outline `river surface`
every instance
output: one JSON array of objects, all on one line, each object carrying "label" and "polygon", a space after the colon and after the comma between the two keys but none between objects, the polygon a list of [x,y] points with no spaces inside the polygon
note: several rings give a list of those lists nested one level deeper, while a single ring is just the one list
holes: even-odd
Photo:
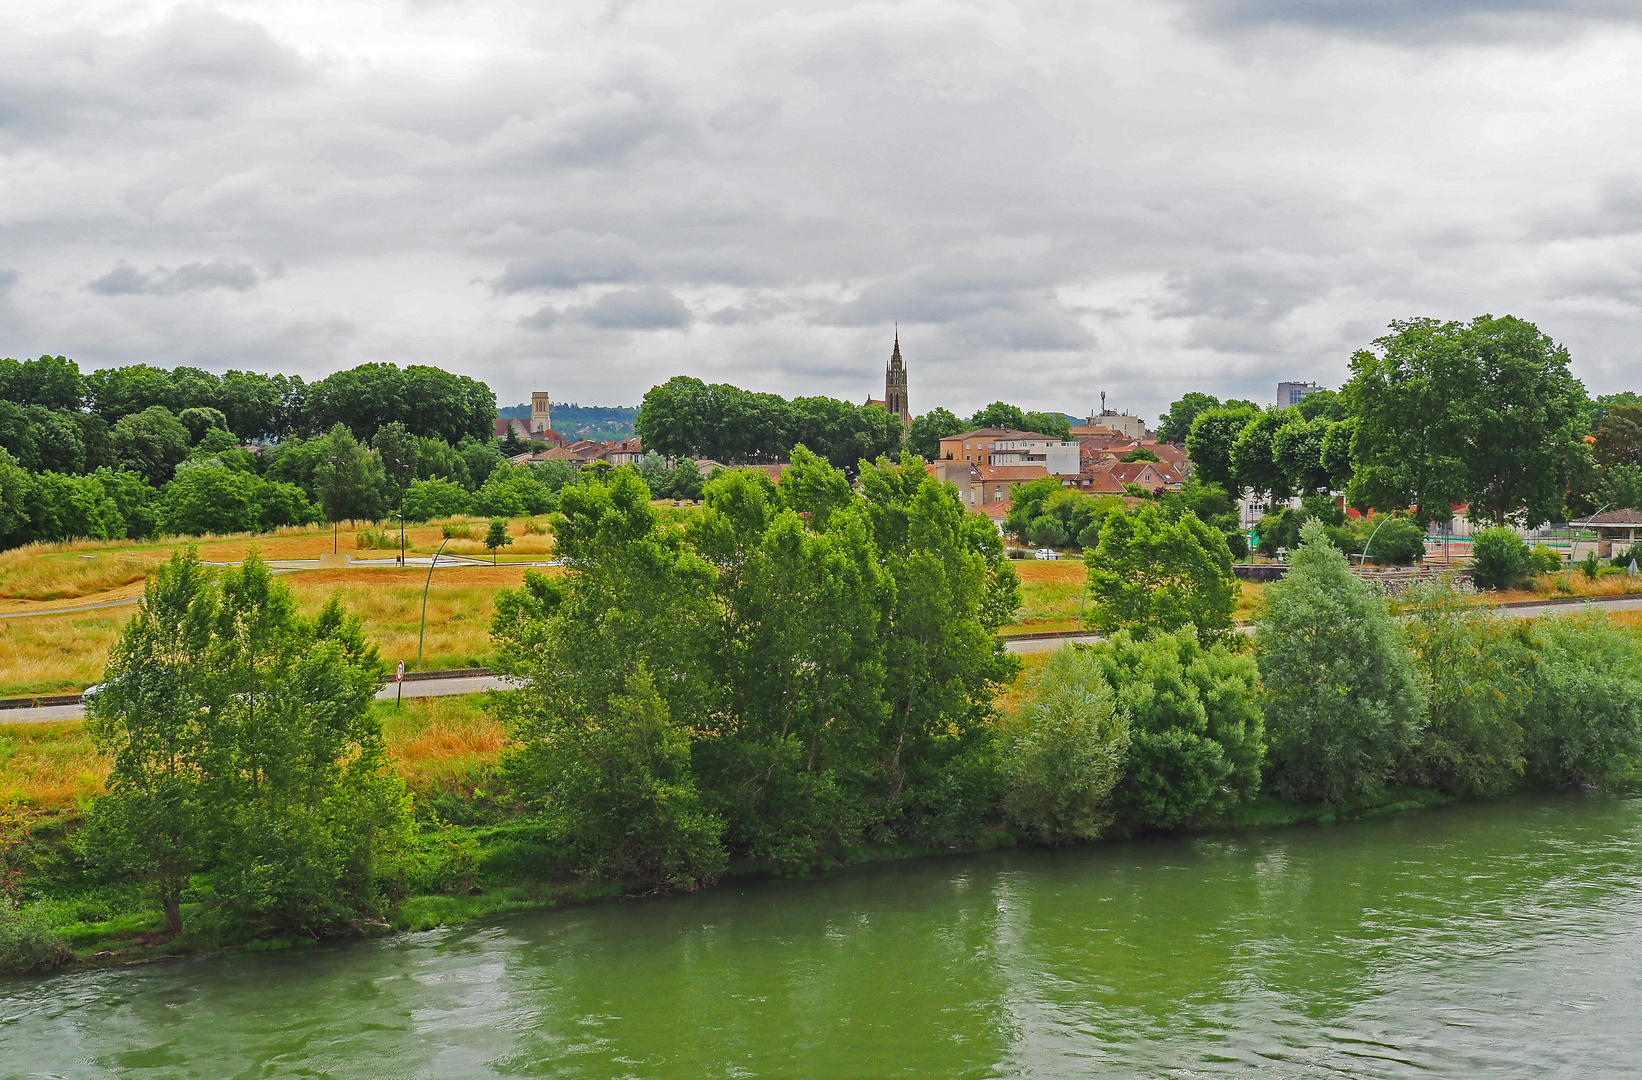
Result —
[{"label": "river surface", "polygon": [[894,864],[806,880],[731,886],[693,896],[630,900],[516,917],[494,924],[268,955],[219,958],[0,984],[0,1076],[11,1077],[791,1077],[795,1078],[1180,1076],[1412,1076],[1633,1077],[1642,1074],[1642,796],[1528,796],[1370,822],[1101,846],[1061,852],[1016,851]]}]

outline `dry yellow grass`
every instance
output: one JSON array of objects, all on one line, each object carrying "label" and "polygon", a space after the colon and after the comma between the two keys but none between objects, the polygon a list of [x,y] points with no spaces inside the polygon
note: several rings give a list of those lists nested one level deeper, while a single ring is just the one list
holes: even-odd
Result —
[{"label": "dry yellow grass", "polygon": [[1021,655],[1022,667],[1020,674],[1015,681],[995,698],[994,703],[1006,718],[1014,716],[1019,710],[1032,681],[1042,670],[1054,653],[1046,651]]},{"label": "dry yellow grass", "polygon": [[[121,607],[96,611],[0,620],[0,696],[72,693],[99,681],[108,650],[135,609]],[[425,570],[387,568],[307,571],[286,577],[303,611],[312,614],[339,590],[345,606],[361,615],[366,629],[390,665],[401,659],[414,668]],[[525,568],[499,566],[435,569],[428,599],[423,669],[445,669],[484,665],[490,653],[489,626],[496,590],[520,584]],[[563,572],[549,567],[550,575]]]},{"label": "dry yellow grass", "polygon": [[[375,706],[383,718],[386,749],[393,766],[415,792],[462,785],[496,761],[506,741],[501,726],[484,713],[482,697],[476,695],[446,698],[409,699],[398,710],[389,702]],[[110,768],[106,759],[98,755],[82,720],[47,723],[0,724],[0,804],[12,797],[34,812],[73,810],[81,801],[101,793]]]},{"label": "dry yellow grass", "polygon": [[379,704],[388,752],[396,770],[413,791],[425,792],[440,788],[463,788],[486,768],[496,762],[507,740],[502,726],[484,712],[482,695],[420,699],[406,703],[401,710],[388,703]]},{"label": "dry yellow grass", "polygon": [[51,723],[0,724],[0,803],[12,796],[31,809],[45,811],[71,809],[80,801],[101,792],[109,769],[107,761],[98,755],[81,720]]},{"label": "dry yellow grass", "polygon": [[1616,596],[1642,592],[1642,577],[1632,579],[1623,574],[1609,574],[1590,580],[1576,567],[1571,574],[1564,572],[1540,576],[1530,589],[1504,590],[1482,594],[1486,603],[1503,603],[1540,600],[1562,596]]},{"label": "dry yellow grass", "polygon": [[166,556],[150,551],[124,550],[88,551],[81,545],[44,545],[34,544],[0,553],[0,597],[16,601],[48,601],[69,600],[100,594],[134,584],[139,587],[149,573]]}]

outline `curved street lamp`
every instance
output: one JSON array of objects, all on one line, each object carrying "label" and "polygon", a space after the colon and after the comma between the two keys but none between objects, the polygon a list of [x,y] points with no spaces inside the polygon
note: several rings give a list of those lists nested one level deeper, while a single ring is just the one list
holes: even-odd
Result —
[{"label": "curved street lamp", "polygon": [[426,610],[428,594],[431,584],[431,577],[438,558],[444,547],[451,538],[447,536],[441,543],[431,561],[427,581],[425,585],[421,616],[421,625],[419,631],[417,670],[421,671],[423,652],[423,641],[425,634]]}]

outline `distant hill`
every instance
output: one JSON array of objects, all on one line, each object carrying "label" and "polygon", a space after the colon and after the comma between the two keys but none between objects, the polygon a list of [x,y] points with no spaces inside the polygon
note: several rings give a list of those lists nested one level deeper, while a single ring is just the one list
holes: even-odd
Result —
[{"label": "distant hill", "polygon": [[[553,402],[551,412],[553,429],[571,440],[584,439],[603,441],[613,441],[631,437],[634,433],[634,422],[638,413],[638,407],[581,406],[574,403]],[[498,416],[504,418],[528,419],[531,413],[530,404],[523,404],[498,409]]]}]

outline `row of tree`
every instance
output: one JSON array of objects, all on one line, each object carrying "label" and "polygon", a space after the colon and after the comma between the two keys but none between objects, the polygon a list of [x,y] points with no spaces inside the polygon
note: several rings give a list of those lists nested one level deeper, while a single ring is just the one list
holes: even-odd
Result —
[{"label": "row of tree", "polygon": [[858,462],[898,452],[905,434],[902,420],[877,405],[857,406],[829,397],[801,397],[789,400],[774,394],[750,392],[727,384],[707,384],[688,376],[677,376],[645,393],[634,428],[646,449],[668,458],[706,459],[732,465],[786,460],[795,445],[802,444],[838,468],[854,470]]},{"label": "row of tree", "polygon": [[[28,362],[0,358],[0,444],[29,467],[79,473],[115,463],[103,458],[110,432],[124,418],[158,406],[185,417],[193,409],[215,410],[222,418],[222,426],[242,441],[318,435],[340,422],[359,440],[369,441],[382,426],[397,422],[415,435],[437,437],[453,445],[465,438],[490,440],[497,406],[493,392],[483,382],[428,366],[373,363],[342,371],[310,384],[295,376],[230,371],[221,376],[185,365],[169,371],[144,364],[102,369],[82,374],[73,359],[46,356]],[[58,445],[63,424],[75,429],[87,458],[83,467],[71,467],[73,454]],[[39,466],[30,463],[30,452],[47,455]]]},{"label": "row of tree", "polygon": [[1340,497],[1358,510],[1407,511],[1421,524],[1449,521],[1454,507],[1463,507],[1472,520],[1531,527],[1572,514],[1642,502],[1642,409],[1631,394],[1591,400],[1569,370],[1568,352],[1530,323],[1511,317],[1481,316],[1466,323],[1418,319],[1392,323],[1389,333],[1351,357],[1352,377],[1338,393],[1313,393],[1294,407],[1261,409],[1246,401],[1219,402],[1207,394],[1186,394],[1161,418],[1160,437],[1185,442],[1198,476],[1238,496],[1250,491],[1276,504],[1297,496],[1324,506]]},{"label": "row of tree", "polygon": [[[1060,650],[1040,676],[1018,718],[1003,727],[1000,754],[1006,814],[1017,827],[1049,843],[1094,838],[1115,830],[1170,829],[1218,821],[1266,789],[1288,800],[1337,804],[1379,798],[1390,784],[1474,797],[1494,795],[1524,784],[1589,786],[1623,779],[1642,759],[1642,650],[1633,634],[1597,615],[1516,624],[1464,602],[1444,586],[1426,586],[1402,621],[1349,567],[1318,521],[1308,524],[1289,575],[1269,587],[1252,647],[1223,631],[1224,598],[1212,584],[1219,556],[1171,555],[1183,535],[1165,543],[1147,507],[1129,525],[1106,531],[1088,557],[1099,625],[1118,628],[1102,644]],[[1131,582],[1134,539],[1150,533],[1151,561],[1173,562],[1176,573],[1147,583]],[[1186,581],[1177,571],[1196,564],[1201,584],[1183,589],[1198,598],[1185,607],[1166,598]]]}]

